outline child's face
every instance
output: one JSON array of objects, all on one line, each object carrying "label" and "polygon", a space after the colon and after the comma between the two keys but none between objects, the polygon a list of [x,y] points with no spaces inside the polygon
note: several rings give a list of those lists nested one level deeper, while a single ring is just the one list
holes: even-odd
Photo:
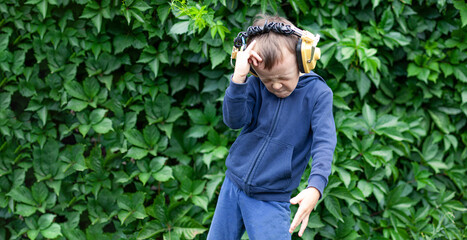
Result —
[{"label": "child's face", "polygon": [[286,98],[293,92],[297,85],[299,78],[299,73],[295,55],[291,53],[286,50],[284,50],[283,58],[281,62],[278,63],[269,70],[264,69],[264,64],[262,63],[255,67],[254,68],[260,79],[266,87],[268,91],[280,98]]}]

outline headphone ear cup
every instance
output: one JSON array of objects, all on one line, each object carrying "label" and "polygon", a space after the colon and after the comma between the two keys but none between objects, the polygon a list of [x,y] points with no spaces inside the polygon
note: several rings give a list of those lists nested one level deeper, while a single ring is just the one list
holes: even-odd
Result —
[{"label": "headphone ear cup", "polygon": [[316,61],[320,59],[321,52],[320,49],[314,46],[309,42],[305,41],[299,41],[301,44],[300,48],[301,50],[300,56],[301,56],[300,62],[303,70],[302,72],[304,73],[308,73],[315,68],[316,64]]},{"label": "headphone ear cup", "polygon": [[298,68],[300,73],[305,73],[303,64],[302,47],[302,39],[300,38],[297,43],[296,48],[296,55]]}]

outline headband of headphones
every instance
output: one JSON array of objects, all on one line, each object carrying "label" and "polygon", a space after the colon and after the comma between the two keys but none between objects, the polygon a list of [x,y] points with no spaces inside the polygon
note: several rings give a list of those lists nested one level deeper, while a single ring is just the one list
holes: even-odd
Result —
[{"label": "headband of headphones", "polygon": [[[246,39],[249,37],[253,37],[258,35],[265,34],[270,32],[274,32],[279,34],[288,35],[294,34],[300,38],[297,47],[297,60],[299,65],[299,69],[303,72],[307,73],[315,67],[316,62],[320,57],[320,51],[316,46],[320,39],[320,35],[318,34],[314,35],[308,31],[302,30],[294,26],[278,22],[270,22],[266,21],[264,26],[249,26],[246,32],[240,32],[234,40],[234,44],[231,57],[231,62],[232,68],[233,66],[232,59],[235,59],[238,51],[244,46],[246,47]],[[256,75],[254,71],[251,72]]]},{"label": "headband of headphones", "polygon": [[268,22],[266,21],[263,27],[259,26],[249,26],[246,32],[240,32],[237,36],[234,41],[234,45],[236,48],[240,48],[241,46],[245,44],[245,40],[246,38],[255,36],[271,32],[271,31],[277,33],[281,34],[288,35],[294,34],[300,37],[302,34],[301,35],[302,30],[299,29],[290,25],[286,25],[283,23],[272,22]]}]

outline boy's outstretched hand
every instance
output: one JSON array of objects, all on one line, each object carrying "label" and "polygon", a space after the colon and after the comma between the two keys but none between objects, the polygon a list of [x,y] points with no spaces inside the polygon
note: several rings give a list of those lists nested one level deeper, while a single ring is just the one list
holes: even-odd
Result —
[{"label": "boy's outstretched hand", "polygon": [[256,51],[252,50],[256,44],[256,40],[253,40],[245,50],[243,46],[237,53],[235,68],[233,76],[232,81],[236,83],[240,83],[240,84],[245,82],[246,77],[250,70],[250,64],[253,64],[254,66],[258,66],[260,62],[262,62],[261,58]]},{"label": "boy's outstretched hand", "polygon": [[311,213],[318,201],[320,197],[320,193],[315,187],[311,187],[302,191],[296,196],[290,200],[290,203],[294,205],[298,203],[299,207],[297,211],[290,227],[289,231],[291,234],[300,223],[301,225],[300,230],[298,234],[301,238],[308,224],[310,212]]}]

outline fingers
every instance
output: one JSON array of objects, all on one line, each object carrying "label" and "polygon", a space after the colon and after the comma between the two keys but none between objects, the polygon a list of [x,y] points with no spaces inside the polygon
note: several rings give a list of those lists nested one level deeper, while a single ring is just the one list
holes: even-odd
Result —
[{"label": "fingers", "polygon": [[302,192],[299,193],[299,194],[290,200],[290,203],[296,205],[294,204],[300,203],[303,199],[304,198]]},{"label": "fingers", "polygon": [[296,213],[289,230],[290,233],[294,233],[293,232],[298,225],[299,225],[301,221],[302,223],[304,211],[303,207],[299,207]]},{"label": "fingers", "polygon": [[262,63],[262,59],[257,52],[253,50],[257,42],[255,41],[257,40],[253,40],[248,46],[245,50],[244,48],[244,46],[242,46],[241,50],[244,50],[243,52],[248,56],[248,63],[255,65],[253,66],[258,66],[261,61]]},{"label": "fingers", "polygon": [[305,218],[304,218],[301,224],[300,230],[298,234],[300,238],[301,236],[302,238],[302,236],[304,232],[307,227],[309,218],[307,217]]},{"label": "fingers", "polygon": [[253,40],[246,49],[245,51],[249,51],[253,49],[253,48],[256,44],[256,40]]},{"label": "fingers", "polygon": [[252,50],[251,51],[251,57],[252,57],[256,58],[260,63],[262,60],[262,59],[256,51]]}]

